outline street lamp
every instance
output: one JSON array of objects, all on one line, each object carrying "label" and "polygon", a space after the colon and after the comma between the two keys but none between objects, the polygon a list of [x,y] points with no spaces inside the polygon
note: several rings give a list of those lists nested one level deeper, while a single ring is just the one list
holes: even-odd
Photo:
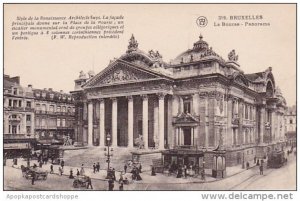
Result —
[{"label": "street lamp", "polygon": [[109,179],[109,175],[110,163],[110,157],[114,155],[111,153],[110,154],[110,150],[111,152],[113,151],[112,147],[111,150],[110,147],[111,137],[109,133],[108,133],[106,137],[107,143],[107,150],[106,148],[103,150],[108,152],[104,154],[106,155],[104,156],[107,156],[107,160],[106,161],[108,165],[107,168],[107,174],[106,178]]},{"label": "street lamp", "polygon": [[203,157],[203,163],[202,161],[203,168],[201,174],[201,179],[204,180],[205,180],[205,162]]}]

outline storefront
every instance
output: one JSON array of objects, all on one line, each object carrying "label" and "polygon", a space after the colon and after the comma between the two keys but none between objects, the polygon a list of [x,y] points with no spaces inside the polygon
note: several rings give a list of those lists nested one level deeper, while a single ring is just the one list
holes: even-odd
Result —
[{"label": "storefront", "polygon": [[166,150],[162,152],[163,159],[163,163],[165,168],[170,168],[175,170],[180,167],[186,166],[187,168],[194,169],[196,174],[199,174],[199,169],[203,169],[204,159],[204,154],[202,150],[184,149],[169,149],[171,150]]}]

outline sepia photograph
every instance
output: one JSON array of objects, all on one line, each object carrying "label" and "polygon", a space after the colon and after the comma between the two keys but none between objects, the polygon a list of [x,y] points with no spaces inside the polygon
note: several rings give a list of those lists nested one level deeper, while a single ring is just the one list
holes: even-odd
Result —
[{"label": "sepia photograph", "polygon": [[3,187],[3,191],[269,191],[297,191],[297,171],[296,100],[297,4],[34,4],[3,3]]}]

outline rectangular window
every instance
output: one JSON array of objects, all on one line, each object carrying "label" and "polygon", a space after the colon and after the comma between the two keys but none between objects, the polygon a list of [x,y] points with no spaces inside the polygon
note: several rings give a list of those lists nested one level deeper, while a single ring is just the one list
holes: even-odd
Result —
[{"label": "rectangular window", "polygon": [[62,127],[65,127],[66,125],[65,119],[62,119]]},{"label": "rectangular window", "polygon": [[49,112],[54,112],[54,107],[55,106],[51,105],[49,107]]},{"label": "rectangular window", "polygon": [[249,106],[245,105],[245,119],[248,119],[248,107]]},{"label": "rectangular window", "polygon": [[31,102],[29,101],[26,102],[26,107],[29,108],[31,108]]},{"label": "rectangular window", "polygon": [[22,102],[23,101],[19,100],[19,107],[22,107]]},{"label": "rectangular window", "polygon": [[184,108],[184,113],[190,113],[191,111],[191,102],[189,101],[184,102],[184,106],[183,104]]},{"label": "rectangular window", "polygon": [[46,125],[46,121],[43,117],[42,122],[42,127],[44,128]]},{"label": "rectangular window", "polygon": [[17,126],[13,125],[12,126],[12,134],[17,134]]},{"label": "rectangular window", "polygon": [[40,110],[40,104],[37,103],[36,106],[36,110]]},{"label": "rectangular window", "polygon": [[13,107],[17,107],[18,105],[18,101],[17,100],[13,100]]},{"label": "rectangular window", "polygon": [[12,107],[12,101],[13,100],[9,99],[9,107]]},{"label": "rectangular window", "polygon": [[26,126],[26,133],[29,134],[31,133],[31,127],[30,126]]},{"label": "rectangular window", "polygon": [[13,90],[13,94],[16,95],[17,95],[18,90],[16,89],[18,88],[14,88]]},{"label": "rectangular window", "polygon": [[57,127],[60,127],[60,119],[57,119]]},{"label": "rectangular window", "polygon": [[26,121],[31,121],[31,115],[26,115]]},{"label": "rectangular window", "polygon": [[46,105],[44,103],[42,106],[42,111],[46,111]]}]

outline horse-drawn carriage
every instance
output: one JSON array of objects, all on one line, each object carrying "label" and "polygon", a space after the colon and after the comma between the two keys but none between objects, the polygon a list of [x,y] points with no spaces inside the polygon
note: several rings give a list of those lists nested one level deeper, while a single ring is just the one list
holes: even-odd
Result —
[{"label": "horse-drawn carriage", "polygon": [[84,176],[78,176],[74,179],[73,183],[73,187],[76,188],[83,187],[87,187],[88,180],[88,176],[82,175]]},{"label": "horse-drawn carriage", "polygon": [[23,176],[24,177],[27,179],[32,179],[34,176],[35,180],[46,180],[48,175],[48,171],[46,171],[41,168],[37,168],[21,166],[21,168]]}]

